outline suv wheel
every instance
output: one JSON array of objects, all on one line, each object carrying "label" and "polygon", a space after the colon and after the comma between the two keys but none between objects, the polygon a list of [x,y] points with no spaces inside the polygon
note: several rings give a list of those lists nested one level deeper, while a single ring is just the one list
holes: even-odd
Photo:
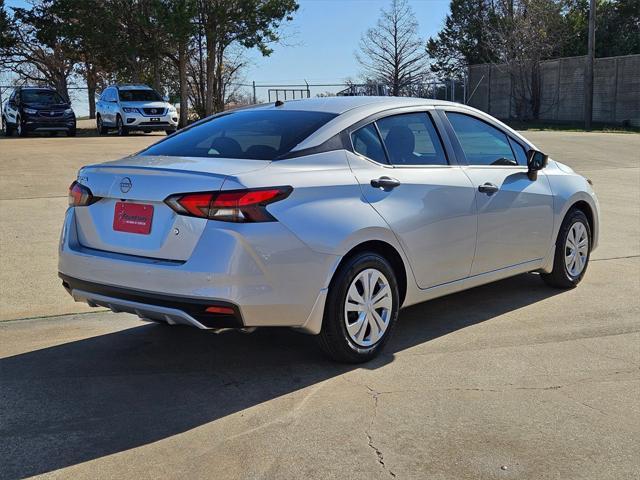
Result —
[{"label": "suv wheel", "polygon": [[341,362],[352,363],[366,362],[377,355],[389,338],[397,320],[399,305],[398,285],[392,268],[386,259],[376,253],[364,252],[356,255],[341,266],[334,277],[328,294],[321,331],[318,337],[320,348],[333,359]]},{"label": "suv wheel", "polygon": [[556,244],[553,269],[550,273],[544,273],[540,276],[548,285],[558,288],[574,288],[582,279],[587,269],[590,257],[591,243],[591,233],[588,219],[582,211],[573,208],[567,214],[560,228]]},{"label": "suv wheel", "polygon": [[24,137],[27,133],[27,129],[23,126],[20,117],[16,117],[16,127],[15,127],[17,135],[20,137]]},{"label": "suv wheel", "polygon": [[102,118],[99,114],[96,118],[96,124],[98,135],[106,135],[108,132],[108,130],[103,124]]},{"label": "suv wheel", "polygon": [[123,136],[125,136],[129,134],[129,130],[128,129],[123,123],[122,119],[120,115],[117,116],[117,120],[116,122],[118,135]]},{"label": "suv wheel", "polygon": [[6,122],[5,117],[2,117],[2,130],[5,136],[9,137],[12,136],[13,130],[11,126]]}]

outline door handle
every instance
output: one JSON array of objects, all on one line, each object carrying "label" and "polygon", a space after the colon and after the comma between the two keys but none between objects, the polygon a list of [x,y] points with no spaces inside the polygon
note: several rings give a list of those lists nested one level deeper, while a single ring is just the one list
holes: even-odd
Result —
[{"label": "door handle", "polygon": [[499,187],[496,185],[488,182],[478,187],[478,191],[482,193],[485,193],[490,196],[491,195],[495,193],[499,190]]},{"label": "door handle", "polygon": [[383,176],[377,179],[372,179],[370,183],[372,187],[376,188],[380,188],[386,191],[388,191],[393,189],[402,183],[397,179],[385,176]]}]

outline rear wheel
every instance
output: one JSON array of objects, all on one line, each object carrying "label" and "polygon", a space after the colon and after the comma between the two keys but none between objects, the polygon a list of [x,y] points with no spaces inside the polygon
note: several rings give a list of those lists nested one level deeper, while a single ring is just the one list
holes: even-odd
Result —
[{"label": "rear wheel", "polygon": [[591,232],[587,216],[581,211],[573,208],[567,214],[559,230],[556,246],[553,269],[550,273],[544,273],[540,276],[548,285],[558,288],[573,288],[580,282],[586,272],[590,257],[591,243]]},{"label": "rear wheel", "polygon": [[386,259],[376,253],[362,252],[349,259],[336,273],[330,287],[325,308],[322,328],[318,338],[319,345],[328,356],[337,361],[349,363],[359,363],[368,361],[377,355],[389,338],[397,320],[399,305],[398,285],[392,268]]},{"label": "rear wheel", "polygon": [[129,134],[129,130],[128,129],[123,123],[122,119],[118,114],[116,123],[118,135],[123,136],[125,136]]}]

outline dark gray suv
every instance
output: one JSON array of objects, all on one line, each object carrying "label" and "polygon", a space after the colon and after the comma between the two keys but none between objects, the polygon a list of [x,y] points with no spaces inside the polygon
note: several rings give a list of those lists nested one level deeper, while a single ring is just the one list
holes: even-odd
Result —
[{"label": "dark gray suv", "polygon": [[13,92],[4,106],[2,113],[2,128],[5,135],[10,136],[15,132],[19,136],[24,136],[31,132],[49,132],[53,134],[64,131],[68,136],[76,136],[76,118],[69,102],[51,88],[33,87],[17,87]]}]

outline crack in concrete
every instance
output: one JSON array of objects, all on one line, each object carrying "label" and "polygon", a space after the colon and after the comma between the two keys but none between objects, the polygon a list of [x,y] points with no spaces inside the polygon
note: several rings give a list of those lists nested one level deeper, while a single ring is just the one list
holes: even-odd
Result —
[{"label": "crack in concrete", "polygon": [[636,258],[640,257],[640,255],[629,255],[627,256],[619,256],[613,257],[599,258],[595,258],[589,259],[593,262],[604,261],[620,259],[625,259]]},{"label": "crack in concrete", "polygon": [[374,400],[374,406],[373,413],[371,420],[369,424],[369,428],[365,431],[368,441],[368,446],[375,452],[378,462],[384,470],[388,472],[392,478],[396,478],[396,474],[385,464],[383,452],[374,444],[373,437],[371,433],[377,415],[378,409],[378,397],[385,393],[393,393],[391,392],[378,392],[367,385],[365,385],[369,393]]}]

